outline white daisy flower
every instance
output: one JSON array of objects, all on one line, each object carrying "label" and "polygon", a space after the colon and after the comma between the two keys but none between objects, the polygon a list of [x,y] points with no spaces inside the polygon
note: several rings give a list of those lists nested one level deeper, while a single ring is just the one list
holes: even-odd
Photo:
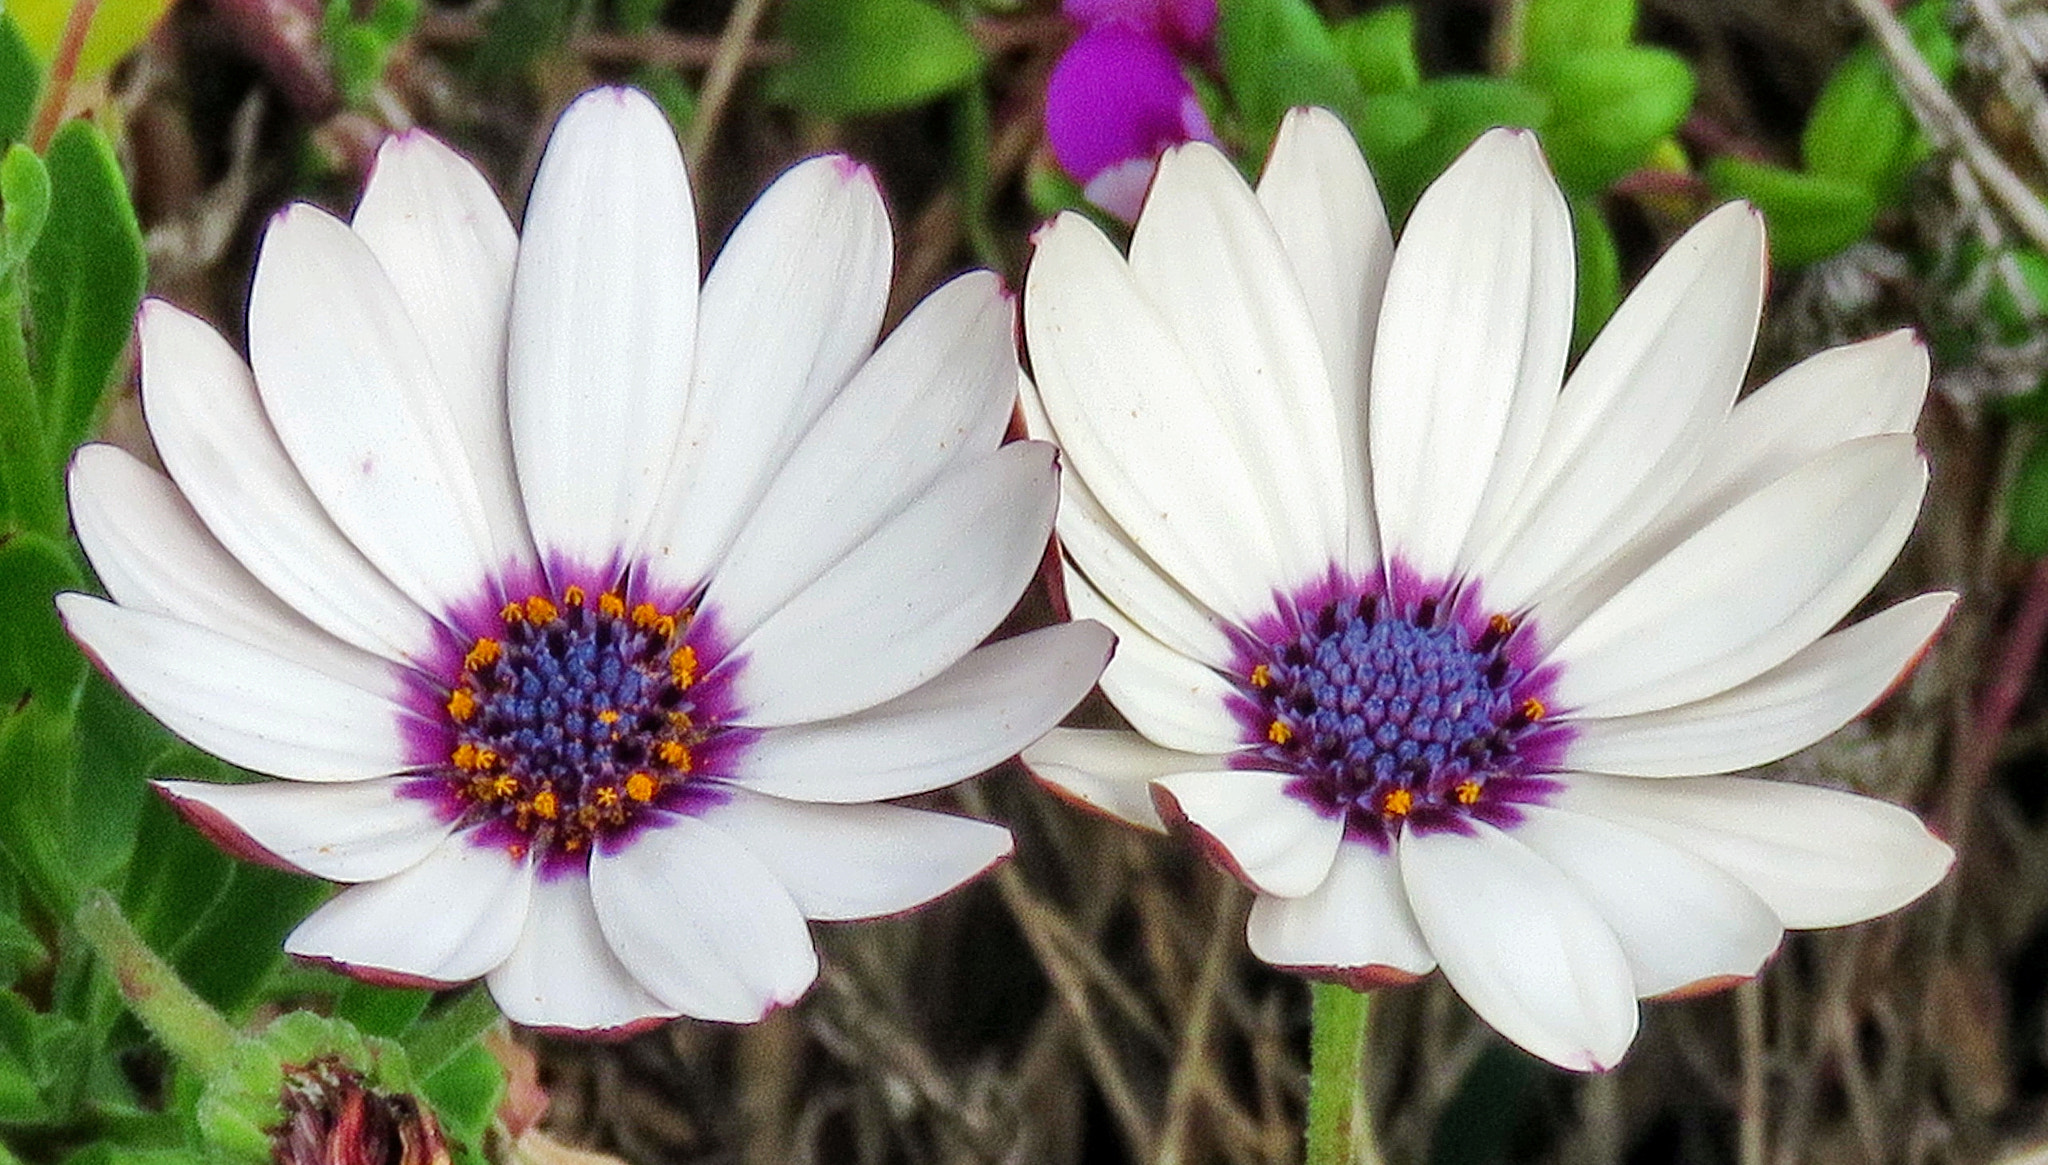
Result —
[{"label": "white daisy flower", "polygon": [[780,177],[739,224],[700,288],[696,225],[681,156],[664,116],[640,93],[600,89],[564,113],[541,164],[520,238],[480,173],[432,138],[414,132],[387,142],[352,222],[294,205],[270,224],[251,290],[249,366],[207,325],[159,301],[140,317],[144,404],[169,480],[111,445],[83,449],[71,472],[75,526],[114,603],[75,593],[58,600],[70,630],[110,675],[172,730],[230,762],[287,781],[159,786],[188,817],[236,852],[351,885],[296,928],[288,951],[373,981],[440,985],[482,977],[510,1019],[543,1028],[617,1032],[676,1015],[748,1022],[804,993],[818,966],[805,921],[893,915],[937,897],[1005,857],[1012,841],[998,825],[877,802],[938,788],[999,762],[1055,724],[1094,682],[1111,641],[1100,626],[1058,627],[979,648],[1034,574],[1058,494],[1051,446],[1001,442],[1017,383],[1011,303],[992,274],[970,273],[935,292],[877,349],[892,260],[891,230],[872,175],[841,156],[809,160]]},{"label": "white daisy flower", "polygon": [[1721,208],[1684,236],[1635,290],[1567,378],[1575,267],[1568,211],[1531,134],[1487,133],[1423,196],[1396,249],[1366,167],[1342,124],[1319,110],[1289,117],[1256,192],[1208,145],[1182,146],[1164,160],[1125,258],[1084,219],[1067,215],[1041,231],[1025,292],[1025,331],[1037,385],[1026,415],[1066,456],[1059,533],[1072,612],[1110,624],[1120,644],[1101,686],[1137,732],[1059,731],[1024,754],[1037,775],[1078,799],[1143,825],[1179,821],[1256,892],[1248,942],[1270,964],[1362,988],[1410,980],[1437,968],[1482,1017],[1522,1048],[1574,1070],[1609,1068],[1632,1042],[1639,998],[1708,989],[1755,975],[1789,928],[1845,925],[1903,906],[1941,879],[1952,852],[1902,809],[1837,791],[1727,776],[1814,743],[1878,700],[1930,643],[1956,596],[1925,594],[1829,635],[1890,564],[1912,527],[1927,475],[1910,431],[1928,380],[1924,350],[1904,332],[1820,354],[1736,404],[1765,292],[1765,246],[1758,215],[1742,204]]}]

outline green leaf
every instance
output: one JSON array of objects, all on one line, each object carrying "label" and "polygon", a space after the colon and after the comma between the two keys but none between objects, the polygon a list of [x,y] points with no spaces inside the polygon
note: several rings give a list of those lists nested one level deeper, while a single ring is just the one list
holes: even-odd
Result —
[{"label": "green leaf", "polygon": [[578,0],[505,0],[491,9],[485,18],[485,34],[472,60],[472,68],[486,81],[506,80],[524,72],[543,54],[562,46],[574,25],[580,5]]},{"label": "green leaf", "polygon": [[33,50],[22,36],[19,26],[11,13],[0,11],[0,143],[20,142],[27,133],[42,86],[42,67]]},{"label": "green leaf", "polygon": [[1521,8],[1520,48],[1519,61],[1525,66],[1546,67],[1585,52],[1623,49],[1632,43],[1636,14],[1636,0],[1531,0]]},{"label": "green leaf", "polygon": [[333,1015],[347,1021],[365,1034],[395,1038],[403,1034],[419,1019],[433,998],[432,991],[383,987],[347,979],[334,1004]]},{"label": "green leaf", "polygon": [[2039,558],[2048,554],[2048,439],[2037,440],[2024,459],[2007,495],[2007,541],[2016,553],[2029,558]]},{"label": "green leaf", "polygon": [[768,79],[770,98],[827,118],[890,111],[919,105],[968,84],[979,75],[983,62],[978,48],[956,17],[924,0],[789,0],[782,9],[781,30],[795,54],[792,60],[772,70]]},{"label": "green leaf", "polygon": [[1603,216],[1597,198],[1580,198],[1573,201],[1573,219],[1578,265],[1574,344],[1582,352],[1619,305],[1621,280],[1618,244]]},{"label": "green leaf", "polygon": [[[1419,195],[1479,134],[1494,126],[1539,127],[1549,116],[1549,102],[1542,94],[1514,80],[1455,75],[1430,81],[1408,93],[1374,98],[1373,120],[1386,120],[1388,114],[1412,101],[1426,120],[1421,132],[1414,132],[1402,149],[1377,148],[1372,133],[1360,134],[1389,210],[1397,218],[1403,217]],[[1403,131],[1415,129],[1412,122]]]},{"label": "green leaf", "polygon": [[[140,813],[135,848],[120,897],[123,910],[150,948],[174,961],[188,938],[212,913],[234,878],[233,862],[185,822],[158,797],[147,798]],[[167,769],[176,776],[194,775],[180,766]]]},{"label": "green leaf", "polygon": [[40,237],[49,215],[52,191],[49,173],[41,158],[26,146],[15,144],[7,149],[4,159],[0,159],[0,206],[4,206],[4,214],[0,214],[0,277],[4,277],[26,258]]},{"label": "green leaf", "polygon": [[37,1121],[49,1115],[40,1090],[36,1032],[43,1018],[19,996],[11,992],[0,992],[0,1124],[23,1124]]},{"label": "green leaf", "polygon": [[1343,21],[1332,28],[1331,33],[1339,51],[1352,69],[1363,91],[1369,95],[1392,93],[1413,89],[1421,83],[1420,65],[1415,52],[1415,27],[1413,10],[1407,4],[1395,4]]},{"label": "green leaf", "polygon": [[1707,171],[1709,183],[1719,197],[1745,198],[1755,204],[1765,217],[1773,260],[1782,266],[1796,267],[1833,255],[1865,236],[1872,226],[1878,205],[1871,190],[1854,183],[1726,156],[1710,161]]},{"label": "green leaf", "polygon": [[1658,142],[1675,130],[1691,106],[1694,88],[1692,70],[1682,58],[1658,48],[1623,48],[1578,53],[1524,73],[1524,79],[1546,92],[1552,105],[1551,117],[1541,129],[1550,158],[1562,186],[1575,193],[1597,193],[1640,165]]},{"label": "green leaf", "polygon": [[678,137],[687,140],[688,131],[696,113],[696,95],[673,69],[648,65],[636,68],[632,76],[632,83],[652,97],[665,114]]},{"label": "green leaf", "polygon": [[70,836],[71,857],[82,881],[101,882],[127,863],[134,849],[142,809],[151,796],[145,776],[159,759],[184,746],[96,671],[88,670],[78,709],[79,750]]},{"label": "green leaf", "polygon": [[472,1144],[479,1144],[490,1124],[505,1087],[504,1070],[493,1055],[480,1044],[471,1044],[440,1069],[421,1081],[421,1089],[445,1124],[447,1131],[456,1138]]},{"label": "green leaf", "polygon": [[[99,0],[74,74],[80,83],[100,77],[143,42],[169,9],[170,0]],[[10,0],[6,8],[18,23],[24,39],[43,63],[53,59],[75,0]]]},{"label": "green leaf", "polygon": [[76,119],[59,130],[46,154],[53,196],[48,222],[26,265],[32,366],[43,394],[42,411],[49,449],[59,458],[86,436],[127,343],[144,287],[144,253],[139,226],[110,143],[94,124]]},{"label": "green leaf", "polygon": [[0,706],[10,706],[30,695],[54,710],[69,711],[75,703],[87,667],[83,655],[64,631],[53,601],[58,591],[80,589],[84,581],[68,547],[41,533],[24,532],[0,542]]},{"label": "green leaf", "polygon": [[1812,173],[1857,184],[1890,195],[1901,176],[1909,140],[1915,135],[1911,115],[1897,93],[1888,70],[1873,48],[1864,45],[1848,55],[1825,83],[1802,134],[1802,157]]},{"label": "green leaf", "polygon": [[420,12],[418,0],[376,0],[367,17],[359,20],[353,0],[327,0],[322,34],[344,101],[351,106],[363,106],[382,80],[391,51],[412,33]]},{"label": "green leaf", "polygon": [[69,803],[67,785],[75,760],[72,719],[31,700],[26,705],[0,708],[0,850],[44,913],[60,919],[71,916],[78,892],[77,872],[66,850],[64,832]]},{"label": "green leaf", "polygon": [[250,863],[236,862],[229,883],[202,925],[191,932],[172,962],[194,992],[229,1016],[241,1016],[258,997],[271,974],[283,960],[283,939],[332,891],[328,885],[304,876]]},{"label": "green leaf", "polygon": [[1319,105],[1333,110],[1349,125],[1358,126],[1363,112],[1364,89],[1333,36],[1307,0],[1219,0],[1216,48],[1224,81],[1237,104],[1255,153],[1271,140],[1287,110],[1297,105]]}]

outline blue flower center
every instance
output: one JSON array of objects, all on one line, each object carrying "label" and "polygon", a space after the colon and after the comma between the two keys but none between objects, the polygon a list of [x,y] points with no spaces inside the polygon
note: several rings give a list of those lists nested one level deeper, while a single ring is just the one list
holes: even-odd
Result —
[{"label": "blue flower center", "polygon": [[1375,596],[1343,598],[1300,619],[1294,636],[1268,644],[1242,684],[1257,714],[1247,762],[1300,775],[1289,790],[1328,815],[1346,818],[1347,834],[1384,844],[1403,828],[1458,828],[1470,817],[1492,820],[1514,816],[1513,805],[1547,790],[1550,782],[1534,779],[1526,748],[1547,712],[1540,689],[1510,649],[1515,627],[1509,619],[1497,615],[1476,632],[1429,600],[1407,615],[1391,611]]},{"label": "blue flower center", "polygon": [[692,772],[692,749],[709,735],[688,692],[698,677],[695,651],[682,641],[690,613],[667,613],[646,602],[629,608],[621,595],[608,591],[589,604],[581,587],[568,587],[558,600],[538,595],[502,609],[503,635],[475,639],[445,706],[454,730],[448,779],[470,825],[497,825],[490,833],[515,855],[579,855],[603,835],[625,828],[644,808],[673,798]]}]

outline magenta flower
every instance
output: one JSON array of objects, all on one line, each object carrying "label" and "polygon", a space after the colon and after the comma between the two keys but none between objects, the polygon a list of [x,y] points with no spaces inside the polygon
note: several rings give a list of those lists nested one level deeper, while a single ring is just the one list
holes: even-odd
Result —
[{"label": "magenta flower", "polygon": [[1212,0],[1069,0],[1064,11],[1085,27],[1054,68],[1047,87],[1046,128],[1056,160],[1081,185],[1088,200],[1128,221],[1135,218],[1162,151],[1190,140],[1215,141],[1215,136],[1183,68],[1183,58],[1206,55],[1217,18]]}]

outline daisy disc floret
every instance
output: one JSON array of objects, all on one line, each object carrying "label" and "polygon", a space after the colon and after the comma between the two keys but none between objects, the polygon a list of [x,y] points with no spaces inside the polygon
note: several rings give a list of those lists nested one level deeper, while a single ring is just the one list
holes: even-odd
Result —
[{"label": "daisy disc floret", "polygon": [[1727,775],[1776,760],[1825,737],[1884,696],[1925,650],[1956,598],[1923,594],[1834,630],[1877,583],[1910,532],[1927,480],[1911,431],[1928,381],[1925,350],[1902,332],[1817,354],[1738,401],[1765,292],[1763,228],[1747,205],[1721,207],[1674,243],[1567,375],[1574,269],[1569,213],[1532,134],[1487,132],[1421,198],[1397,247],[1351,134],[1325,111],[1290,114],[1255,190],[1211,147],[1195,142],[1164,156],[1125,257],[1087,221],[1066,215],[1040,231],[1024,297],[1031,429],[1064,449],[1059,533],[1072,612],[1110,624],[1119,643],[1101,686],[1135,731],[1058,730],[1024,754],[1038,776],[1075,798],[1144,826],[1180,825],[1255,891],[1248,942],[1270,964],[1361,988],[1412,980],[1437,969],[1495,1029],[1537,1055],[1579,1071],[1612,1067],[1635,1037],[1638,999],[1708,990],[1756,975],[1789,928],[1840,926],[1902,907],[1941,879],[1953,854],[1905,810],[1844,791]]},{"label": "daisy disc floret", "polygon": [[888,220],[871,174],[841,156],[806,160],[775,181],[738,225],[700,286],[694,212],[679,150],[664,115],[640,93],[607,88],[580,97],[560,119],[536,177],[522,236],[478,172],[437,140],[415,131],[388,141],[350,222],[301,204],[279,214],[263,239],[250,304],[248,364],[201,320],[154,300],[140,318],[143,405],[168,478],[112,445],[87,446],[72,466],[73,519],[112,602],[77,593],[58,599],[69,629],[109,675],[171,729],[229,762],[282,780],[246,784],[158,783],[183,814],[234,852],[349,885],[291,933],[289,951],[372,981],[439,986],[482,977],[510,1019],[545,1028],[618,1033],[675,1015],[748,1022],[804,993],[818,966],[805,922],[895,915],[944,893],[1005,857],[1012,843],[1000,826],[885,802],[947,785],[1002,760],[1055,724],[1098,675],[1111,641],[1101,626],[1064,626],[982,646],[1036,569],[1057,497],[1052,447],[1002,441],[1017,383],[1009,297],[986,271],[936,290],[878,345],[893,252]]}]

